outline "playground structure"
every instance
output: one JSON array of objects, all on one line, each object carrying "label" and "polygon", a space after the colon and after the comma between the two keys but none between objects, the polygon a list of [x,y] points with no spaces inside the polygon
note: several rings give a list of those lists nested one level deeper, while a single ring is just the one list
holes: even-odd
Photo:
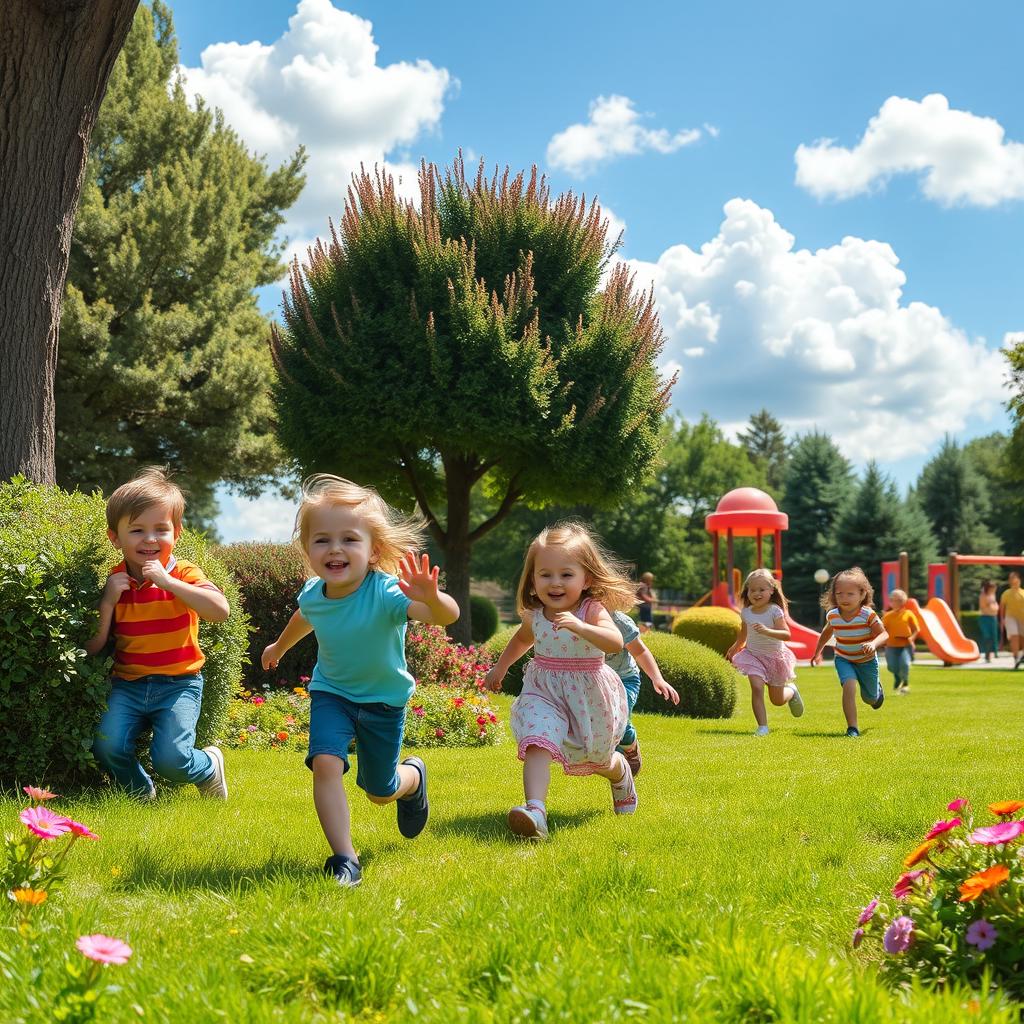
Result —
[{"label": "playground structure", "polygon": [[[788,529],[788,516],[780,511],[771,496],[756,488],[745,487],[732,490],[721,498],[714,512],[705,517],[705,526],[712,538],[713,554],[713,570],[711,596],[711,605],[736,609],[740,575],[735,565],[734,538],[749,537],[756,539],[756,566],[764,568],[764,540],[770,536],[772,544],[773,576],[782,580],[782,532]],[[819,636],[818,632],[798,623],[787,615],[791,636],[788,645],[798,659],[809,660],[813,655]],[[725,578],[721,579],[721,539],[725,537]]]},{"label": "playground structure", "polygon": [[[980,565],[1024,566],[1024,557],[1000,556],[962,555],[952,550],[945,563],[933,563],[928,566],[928,601],[923,607],[913,598],[908,598],[907,606],[921,621],[921,636],[932,653],[946,664],[964,664],[978,659],[980,654],[977,644],[965,635],[960,624],[960,587],[959,570],[962,565]],[[892,590],[899,588],[910,594],[909,556],[901,551],[898,560],[883,562],[881,566],[883,607],[890,607],[889,596]]]}]

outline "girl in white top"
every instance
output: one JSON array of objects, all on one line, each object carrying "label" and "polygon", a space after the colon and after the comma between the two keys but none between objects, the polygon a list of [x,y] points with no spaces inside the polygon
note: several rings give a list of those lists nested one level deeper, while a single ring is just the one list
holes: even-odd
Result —
[{"label": "girl in white top", "polygon": [[788,705],[794,717],[802,716],[805,706],[795,683],[795,657],[786,644],[791,635],[787,622],[787,603],[778,580],[765,568],[753,570],[746,578],[740,596],[742,626],[736,641],[726,655],[736,668],[748,677],[752,691],[752,708],[757,724],[756,736],[769,734],[764,696],[764,690],[767,685],[771,702],[777,706]]}]

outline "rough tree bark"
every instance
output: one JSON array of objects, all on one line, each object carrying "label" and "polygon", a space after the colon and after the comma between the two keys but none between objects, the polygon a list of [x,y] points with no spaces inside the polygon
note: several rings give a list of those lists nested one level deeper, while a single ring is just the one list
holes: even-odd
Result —
[{"label": "rough tree bark", "polygon": [[111,71],[132,23],[138,0],[0,0],[0,481],[20,472],[38,483],[54,483],[54,382],[60,317],[74,221],[85,171],[90,137]]}]

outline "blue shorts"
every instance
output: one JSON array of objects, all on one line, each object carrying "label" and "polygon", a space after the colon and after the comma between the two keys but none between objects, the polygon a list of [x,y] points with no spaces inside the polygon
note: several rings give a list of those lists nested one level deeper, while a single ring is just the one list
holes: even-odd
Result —
[{"label": "blue shorts", "polygon": [[620,747],[630,747],[636,740],[636,733],[632,722],[631,715],[638,699],[641,687],[641,680],[639,675],[631,674],[621,678],[626,694],[629,714],[625,731],[619,742]]},{"label": "blue shorts", "polygon": [[314,757],[321,754],[338,757],[343,763],[345,773],[349,770],[349,749],[352,739],[356,742],[357,768],[357,785],[372,796],[383,797],[392,795],[400,786],[397,768],[400,759],[407,706],[395,706],[383,703],[357,703],[335,694],[313,690],[311,694],[311,711],[308,753],[304,763],[311,768]]},{"label": "blue shorts", "polygon": [[854,679],[858,682],[862,699],[868,703],[876,703],[881,693],[881,687],[879,679],[879,666],[877,656],[866,662],[852,662],[838,654],[834,657],[834,662],[841,686]]}]

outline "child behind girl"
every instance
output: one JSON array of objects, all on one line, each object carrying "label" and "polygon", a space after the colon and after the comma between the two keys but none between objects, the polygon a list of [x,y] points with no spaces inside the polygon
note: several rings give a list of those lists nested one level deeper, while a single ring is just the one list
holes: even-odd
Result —
[{"label": "child behind girl", "polygon": [[819,637],[812,661],[816,665],[821,664],[823,648],[834,637],[835,665],[842,689],[842,703],[847,725],[846,736],[852,738],[859,737],[856,703],[856,690],[859,685],[862,700],[875,710],[884,703],[884,693],[880,684],[877,650],[888,638],[880,619],[872,607],[873,589],[861,567],[852,567],[833,576],[822,602],[826,610],[826,625]]},{"label": "child behind girl", "polygon": [[895,693],[904,694],[909,693],[909,674],[912,662],[915,641],[920,631],[920,623],[916,615],[907,607],[908,595],[901,589],[894,589],[889,593],[890,610],[885,613],[882,620],[887,637],[885,648],[886,665],[893,676]]},{"label": "child behind girl", "polygon": [[375,805],[397,802],[398,829],[407,838],[414,838],[424,829],[429,811],[426,767],[419,757],[400,758],[407,704],[415,685],[406,665],[404,645],[407,619],[448,626],[460,613],[453,599],[437,590],[438,568],[431,569],[427,554],[420,561],[413,550],[420,539],[418,524],[397,514],[372,490],[335,476],[317,475],[304,482],[302,502],[296,518],[295,537],[314,576],[297,595],[298,608],[276,642],[264,649],[263,669],[274,669],[290,648],[313,630],[319,650],[310,685],[311,711],[307,765],[313,771],[313,798],[319,821],[332,851],[323,870],[342,886],[358,885],[362,871],[351,837],[350,814],[343,779],[349,768],[349,745],[356,740],[357,784]]},{"label": "child behind girl", "polygon": [[625,610],[634,604],[634,588],[620,567],[603,552],[584,525],[567,521],[543,530],[529,547],[517,594],[517,608],[523,623],[487,675],[487,686],[497,691],[509,667],[533,646],[536,652],[525,671],[522,692],[512,706],[511,724],[523,765],[525,804],[512,808],[507,819],[512,832],[525,838],[542,839],[548,836],[546,804],[552,759],[558,762],[567,775],[599,775],[609,780],[615,814],[632,814],[637,808],[637,795],[630,766],[616,747],[628,721],[627,699],[621,679],[605,662],[605,655],[622,651],[623,641],[607,610]]},{"label": "child behind girl", "polygon": [[678,705],[680,699],[677,691],[665,681],[653,655],[641,638],[640,631],[630,616],[620,610],[612,611],[612,619],[620,634],[624,645],[621,651],[606,656],[606,663],[616,671],[622,681],[626,693],[629,716],[626,727],[617,748],[624,755],[634,777],[639,774],[642,764],[639,743],[631,717],[639,696],[641,685],[640,669],[648,676],[656,693],[666,700]]},{"label": "child behind girl", "polygon": [[764,736],[769,734],[764,696],[766,685],[772,704],[779,706],[788,705],[792,716],[799,717],[804,713],[804,705],[795,681],[795,656],[785,643],[792,637],[786,620],[787,603],[779,582],[768,569],[754,569],[746,578],[740,596],[742,625],[736,641],[727,653],[727,657],[741,673],[747,676],[750,683],[752,708],[757,723],[756,736]]}]

